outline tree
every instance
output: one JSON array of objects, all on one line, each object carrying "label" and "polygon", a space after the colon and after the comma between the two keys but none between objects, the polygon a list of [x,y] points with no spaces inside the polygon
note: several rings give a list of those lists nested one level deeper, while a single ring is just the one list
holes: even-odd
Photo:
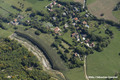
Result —
[{"label": "tree", "polygon": [[104,13],[103,13],[101,14],[100,15],[100,16],[104,16]]},{"label": "tree", "polygon": [[82,55],[85,55],[86,49],[85,47],[77,47],[75,50],[76,52]]},{"label": "tree", "polygon": [[69,53],[69,49],[65,49],[65,51],[63,52]]},{"label": "tree", "polygon": [[62,54],[61,57],[65,62],[68,62],[68,58],[66,54]]},{"label": "tree", "polygon": [[27,12],[28,11],[32,11],[32,7],[28,7],[25,11]]},{"label": "tree", "polygon": [[42,33],[38,30],[36,30],[35,33],[36,35],[40,35]]}]

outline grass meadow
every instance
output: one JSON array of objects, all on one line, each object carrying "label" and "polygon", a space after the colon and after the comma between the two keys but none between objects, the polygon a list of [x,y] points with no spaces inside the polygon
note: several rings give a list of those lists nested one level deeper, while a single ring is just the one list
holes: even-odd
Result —
[{"label": "grass meadow", "polygon": [[87,5],[88,5],[96,1],[97,0],[87,0]]},{"label": "grass meadow", "polygon": [[79,68],[76,68],[68,70],[70,71],[63,72],[63,73],[67,80],[86,80],[84,74],[83,67]]},{"label": "grass meadow", "polygon": [[[101,52],[96,52],[93,54],[88,56],[87,61],[87,72],[88,76],[113,76],[116,74],[114,73],[120,72],[120,55],[119,57],[120,49],[120,41],[119,43],[120,39],[120,31],[114,27],[111,27],[111,29],[112,29],[114,33],[114,37],[111,41],[111,42],[107,48],[106,48]],[[97,80],[96,78],[95,80]]]},{"label": "grass meadow", "polygon": [[120,22],[120,10],[116,11],[114,11],[112,12],[115,17],[119,20],[119,24]]}]

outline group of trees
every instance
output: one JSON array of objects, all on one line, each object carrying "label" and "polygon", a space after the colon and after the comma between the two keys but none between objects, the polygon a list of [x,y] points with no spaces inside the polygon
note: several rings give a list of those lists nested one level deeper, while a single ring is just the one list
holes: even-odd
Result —
[{"label": "group of trees", "polygon": [[113,10],[114,11],[120,10],[120,2],[118,2],[116,6]]},{"label": "group of trees", "polygon": [[[17,79],[21,79],[25,80],[23,79],[32,80],[30,79],[35,80],[46,80],[50,79],[50,75],[49,75],[45,72],[42,70],[42,67],[38,61],[38,59],[33,55],[34,54],[30,52],[24,47],[16,41],[12,40],[11,40],[8,38],[3,38],[5,39],[0,39],[0,46],[1,44],[0,49],[0,72],[1,76],[0,74],[0,79],[3,80],[7,79],[8,76],[10,76],[10,78],[17,80]],[[2,71],[3,70],[5,71]]]},{"label": "group of trees", "polygon": [[21,9],[13,5],[10,6],[20,12],[23,11]]}]

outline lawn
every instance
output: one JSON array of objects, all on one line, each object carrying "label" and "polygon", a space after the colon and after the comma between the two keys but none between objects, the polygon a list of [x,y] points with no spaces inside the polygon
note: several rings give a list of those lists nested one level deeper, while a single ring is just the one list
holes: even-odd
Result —
[{"label": "lawn", "polygon": [[70,71],[64,72],[63,73],[67,79],[68,80],[86,80],[84,76],[84,74],[83,67],[79,68],[76,68],[68,70]]},{"label": "lawn", "polygon": [[88,5],[96,1],[97,0],[87,0],[87,5]]},{"label": "lawn", "polygon": [[71,31],[70,30],[61,37],[70,44],[72,44],[72,42]]},{"label": "lawn", "polygon": [[113,14],[119,21],[120,24],[120,10],[116,11],[113,11]]},{"label": "lawn", "polygon": [[1,37],[4,38],[10,36],[13,32],[6,30],[4,30],[0,28],[0,39]]},{"label": "lawn", "polygon": [[[87,61],[87,72],[88,76],[114,76],[116,72],[120,72],[120,61],[119,63],[120,59],[120,56],[118,55],[120,52],[120,48],[119,50],[120,46],[120,41],[119,43],[120,39],[120,36],[119,38],[120,34],[120,30],[119,32],[115,27],[111,27],[112,31],[113,29],[114,37],[111,41],[111,42],[108,47],[103,50],[105,51],[99,52],[95,52],[95,53],[88,56]],[[95,80],[97,80],[96,78]]]}]

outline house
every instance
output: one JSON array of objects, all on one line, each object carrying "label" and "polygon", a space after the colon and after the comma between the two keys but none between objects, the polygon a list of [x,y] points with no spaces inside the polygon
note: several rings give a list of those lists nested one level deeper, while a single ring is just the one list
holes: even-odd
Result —
[{"label": "house", "polygon": [[72,23],[73,26],[77,25],[75,24],[77,23]]},{"label": "house", "polygon": [[78,42],[79,41],[80,41],[79,35],[76,36]]},{"label": "house", "polygon": [[17,19],[14,19],[14,22],[17,22]]},{"label": "house", "polygon": [[85,40],[87,35],[85,34],[81,34],[81,35],[83,39],[84,40]]},{"label": "house", "polygon": [[57,33],[61,31],[62,30],[58,27],[56,27],[55,29],[54,27],[54,32]]},{"label": "house", "polygon": [[88,39],[84,41],[86,42],[84,43],[87,43],[91,40]]},{"label": "house", "polygon": [[89,48],[89,43],[87,43],[86,44]]},{"label": "house", "polygon": [[85,34],[81,34],[82,37],[86,37],[88,35]]},{"label": "house", "polygon": [[75,21],[79,21],[78,20],[77,16],[76,18],[74,18]]},{"label": "house", "polygon": [[67,23],[66,23],[64,27],[66,28],[69,27]]},{"label": "house", "polygon": [[89,17],[89,15],[87,14],[84,15],[87,17]]},{"label": "house", "polygon": [[89,28],[89,25],[86,24],[85,27]]},{"label": "house", "polygon": [[53,20],[56,20],[56,17],[53,17]]},{"label": "house", "polygon": [[77,52],[73,54],[75,55],[73,56],[78,57],[78,53]]},{"label": "house", "polygon": [[51,2],[49,6],[51,7],[49,8],[53,8],[53,6]]},{"label": "house", "polygon": [[54,10],[49,8],[48,7],[48,11],[52,12]]},{"label": "house", "polygon": [[84,26],[85,25],[88,23],[85,21],[82,22]]},{"label": "house", "polygon": [[72,36],[73,37],[77,37],[78,33],[72,33],[71,37]]},{"label": "house", "polygon": [[63,12],[63,16],[66,16],[66,14],[67,13]]},{"label": "house", "polygon": [[56,5],[57,4],[55,0],[53,3],[53,5]]},{"label": "house", "polygon": [[56,5],[60,8],[61,6],[61,4]]},{"label": "house", "polygon": [[92,47],[95,47],[95,44],[93,42],[89,45]]},{"label": "house", "polygon": [[87,38],[83,37],[83,41],[84,40]]},{"label": "house", "polygon": [[25,18],[21,15],[16,16],[20,19],[21,19]]},{"label": "house", "polygon": [[77,11],[79,10],[75,7],[74,6],[75,11]]}]

